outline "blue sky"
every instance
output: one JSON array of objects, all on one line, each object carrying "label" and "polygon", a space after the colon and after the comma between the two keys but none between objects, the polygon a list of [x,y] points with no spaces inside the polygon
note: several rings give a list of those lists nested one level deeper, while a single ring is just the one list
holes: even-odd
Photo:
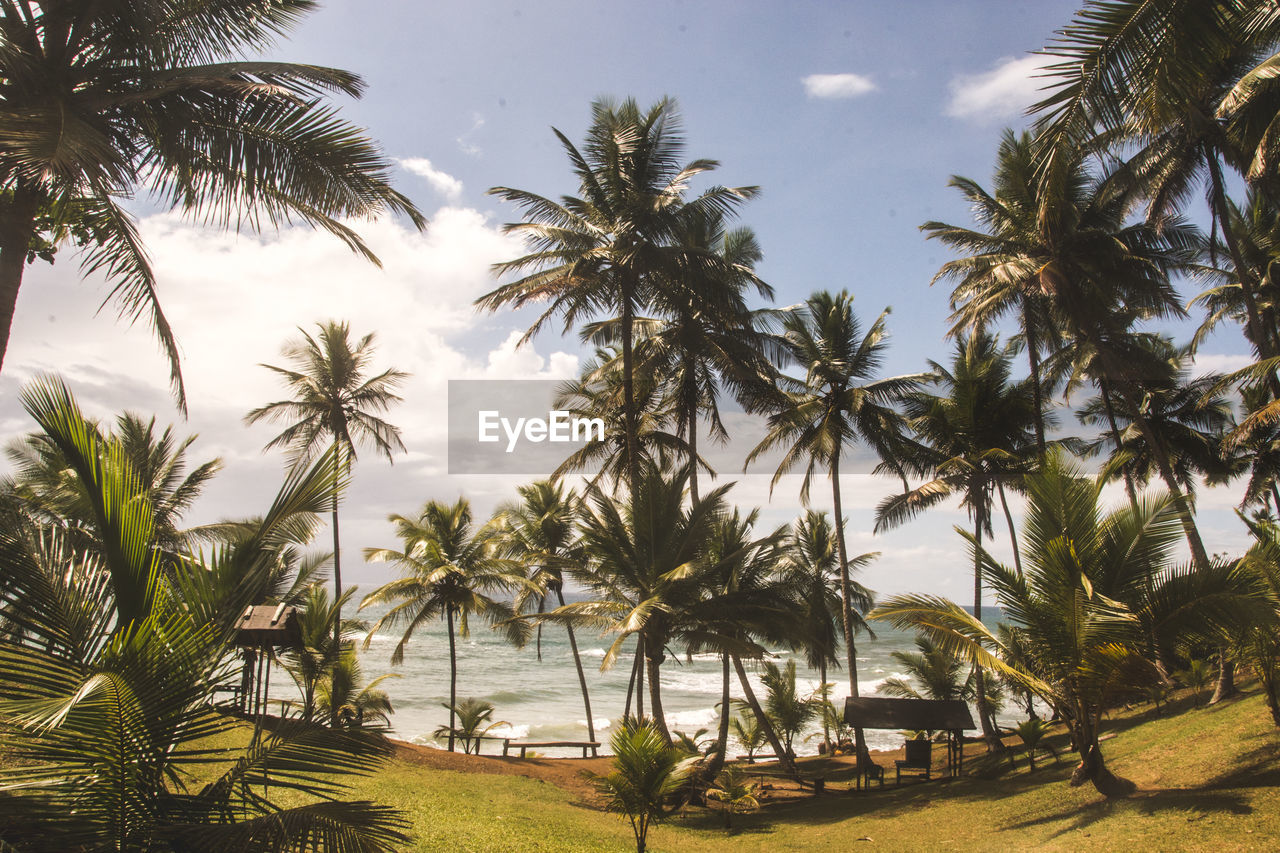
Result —
[{"label": "blue sky", "polygon": [[[684,114],[689,156],[720,159],[717,183],[761,185],[763,194],[744,209],[742,222],[755,227],[766,254],[760,270],[786,305],[818,289],[850,289],[867,321],[887,305],[894,308],[888,372],[919,371],[927,358],[945,359],[946,285],[927,286],[948,252],[923,238],[917,227],[928,218],[966,224],[970,215],[946,178],[957,173],[988,183],[1000,131],[1024,123],[1023,109],[1036,98],[1035,51],[1069,20],[1077,2],[639,3],[574,2],[431,4],[402,0],[331,0],[272,53],[278,58],[347,68],[363,75],[369,91],[361,101],[341,103],[344,116],[366,127],[397,165],[397,183],[433,221],[424,236],[389,221],[358,226],[385,262],[381,271],[354,258],[333,238],[294,225],[261,236],[222,234],[137,203],[141,227],[161,278],[161,299],[183,347],[192,414],[178,429],[200,433],[194,458],[223,457],[227,466],[193,521],[261,512],[276,490],[279,458],[260,453],[273,431],[239,423],[244,412],[282,394],[260,362],[279,363],[279,345],[297,329],[330,318],[349,319],[355,332],[378,331],[380,361],[415,374],[391,420],[403,426],[410,451],[393,466],[363,455],[347,508],[348,566],[363,547],[394,545],[386,513],[412,513],[426,498],[469,495],[482,514],[513,493],[510,479],[448,477],[444,471],[444,384],[448,379],[568,377],[581,355],[575,338],[540,337],[530,350],[513,347],[529,316],[474,314],[469,303],[494,285],[487,266],[520,250],[498,227],[515,215],[484,192],[503,184],[552,195],[576,191],[551,125],[580,140],[593,98],[633,96],[646,105],[667,94],[677,99]],[[31,427],[14,404],[14,389],[40,370],[62,372],[90,411],[102,415],[127,408],[180,420],[165,389],[167,370],[147,332],[93,313],[106,291],[100,281],[81,282],[71,257],[30,269],[0,387],[0,437],[15,436]],[[865,580],[881,592],[927,589],[965,598],[966,571],[952,525],[966,523],[959,509],[940,510],[885,537],[870,536],[870,511],[892,483],[848,478],[851,549],[885,552]],[[1229,511],[1233,493],[1206,493],[1201,517],[1210,550],[1237,549],[1244,537]],[[795,481],[783,481],[767,506],[766,520],[780,524],[798,511]],[[1203,363],[1217,368],[1237,364],[1243,348],[1232,334],[1213,339]],[[744,503],[769,502],[767,478],[747,477],[733,492]],[[388,577],[383,567],[353,567],[345,571],[365,585]],[[826,490],[815,486],[815,505],[827,507]]]}]

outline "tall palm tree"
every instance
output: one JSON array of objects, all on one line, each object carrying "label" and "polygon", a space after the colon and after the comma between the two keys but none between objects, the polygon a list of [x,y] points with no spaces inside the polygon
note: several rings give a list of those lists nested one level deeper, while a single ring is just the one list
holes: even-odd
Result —
[{"label": "tall palm tree", "polygon": [[[804,381],[791,381],[795,387],[779,399],[780,408],[769,417],[767,435],[748,456],[747,465],[778,447],[785,451],[772,480],[774,486],[783,475],[802,463],[806,465],[800,498],[807,503],[812,475],[822,465],[831,479],[842,601],[842,622],[851,696],[859,696],[856,660],[854,602],[845,537],[840,482],[840,464],[845,451],[862,440],[892,467],[901,445],[903,420],[892,406],[919,383],[915,376],[876,379],[887,346],[886,309],[864,334],[852,307],[853,297],[846,291],[836,294],[820,290],[802,304],[784,312],[780,344],[788,359],[806,370]],[[864,754],[861,730],[857,730],[858,754]]]},{"label": "tall palm tree", "polygon": [[633,345],[634,321],[658,289],[694,271],[724,268],[724,262],[712,251],[680,244],[675,237],[688,217],[731,213],[758,192],[754,187],[714,187],[693,198],[686,197],[691,180],[718,167],[717,161],[702,159],[682,163],[684,144],[676,102],[666,97],[644,111],[632,98],[618,103],[603,98],[592,103],[592,121],[581,150],[553,128],[572,165],[580,193],[557,201],[523,190],[497,186],[489,192],[520,207],[526,219],[506,225],[504,231],[524,237],[528,254],[494,266],[495,274],[523,274],[517,280],[504,284],[477,300],[477,306],[491,311],[539,302],[546,306],[525,336],[528,340],[553,318],[562,317],[566,329],[605,310],[619,319],[622,354],[622,404],[628,480],[634,484],[639,472],[637,413],[632,385],[635,373]]},{"label": "tall palm tree", "polygon": [[951,336],[981,332],[1008,314],[1015,314],[1029,362],[1029,383],[1034,402],[1036,442],[1041,457],[1046,449],[1044,413],[1046,389],[1040,359],[1056,348],[1057,329],[1039,273],[1047,259],[1039,223],[1041,199],[1033,139],[1029,133],[1017,134],[1006,128],[998,145],[992,191],[987,191],[974,180],[953,174],[948,183],[962,193],[983,231],[931,220],[920,226],[929,239],[936,239],[963,255],[941,266],[932,281],[955,280],[951,298]]},{"label": "tall palm tree", "polygon": [[[543,480],[518,487],[519,501],[503,505],[496,511],[493,524],[501,552],[525,568],[532,589],[521,589],[516,598],[517,610],[530,599],[536,600],[539,613],[543,612],[547,595],[554,594],[559,606],[565,606],[564,587],[566,574],[571,575],[586,559],[577,535],[576,519],[579,497],[571,490],[566,492],[562,484]],[[572,623],[565,624],[584,703],[589,741],[596,741],[593,715],[587,683]]]},{"label": "tall palm tree", "polygon": [[175,336],[159,305],[156,280],[131,216],[120,202],[149,187],[157,200],[202,221],[227,226],[275,224],[295,217],[330,231],[367,258],[377,260],[344,220],[386,212],[406,214],[420,229],[426,222],[410,201],[387,184],[389,164],[359,129],[338,118],[324,95],[360,96],[365,84],[350,72],[318,66],[243,59],[248,52],[268,50],[315,7],[309,0],[242,0],[202,5],[197,12],[183,4],[113,2],[89,4],[9,3],[0,5],[0,31],[4,31],[5,70],[0,96],[4,118],[0,132],[0,364],[4,356],[29,250],[74,238],[85,247],[82,270],[106,274],[113,288],[109,296],[130,321],[147,318],[169,359],[174,392],[182,409],[186,406]]},{"label": "tall palm tree", "polygon": [[[318,451],[332,446],[335,468],[345,482],[358,444],[369,444],[391,462],[395,451],[405,451],[399,429],[377,416],[402,399],[393,392],[409,375],[391,368],[371,377],[368,373],[373,353],[374,332],[367,334],[353,345],[346,322],[329,321],[318,325],[316,337],[301,329],[302,340],[287,343],[281,352],[291,363],[290,368],[262,365],[282,378],[295,398],[271,403],[248,412],[246,423],[287,421],[289,425],[263,448],[288,447],[294,465],[312,459]],[[335,601],[342,601],[341,557],[339,523],[339,491],[334,492],[331,510]],[[336,645],[341,640],[341,606],[335,609],[333,630]]]},{"label": "tall palm tree", "polygon": [[[686,216],[676,238],[681,246],[716,257],[719,263],[704,265],[684,272],[681,278],[667,283],[653,293],[654,318],[634,318],[637,369],[641,376],[657,377],[671,401],[677,429],[686,443],[691,499],[698,501],[698,442],[701,416],[704,412],[712,439],[726,441],[729,436],[720,415],[720,398],[726,390],[749,411],[760,410],[774,384],[775,367],[769,357],[773,349],[765,327],[773,312],[749,310],[746,300],[748,290],[754,288],[760,295],[771,299],[772,291],[754,274],[754,266],[763,255],[751,228],[726,229],[723,215],[717,213]],[[584,326],[583,337],[598,345],[618,345],[622,329],[619,317]]]},{"label": "tall palm tree", "polygon": [[[1011,359],[1007,348],[1000,348],[996,339],[983,331],[958,341],[950,369],[932,361],[932,379],[939,393],[921,389],[905,395],[903,410],[915,438],[900,461],[912,471],[933,478],[915,488],[883,500],[876,510],[876,532],[894,527],[928,508],[958,495],[973,521],[973,535],[980,551],[983,535],[992,535],[992,509],[997,491],[1004,508],[1015,553],[1018,545],[1004,492],[1006,483],[1017,483],[1029,468],[1036,448],[1034,396],[1026,385],[1010,383]],[[1001,743],[980,669],[975,674],[976,697],[984,735],[992,746]],[[974,616],[982,620],[982,565],[974,557]]]},{"label": "tall palm tree", "polygon": [[636,653],[642,664],[636,679],[642,694],[644,676],[648,677],[651,715],[655,726],[670,740],[664,716],[659,675],[668,647],[682,639],[687,625],[686,610],[699,600],[699,572],[718,517],[724,510],[725,485],[714,490],[696,504],[686,506],[684,485],[688,476],[680,469],[669,474],[650,462],[645,462],[631,500],[616,501],[597,488],[591,491],[580,512],[581,544],[590,561],[576,575],[594,597],[569,603],[540,618],[590,627],[617,635],[602,660],[602,671],[613,665],[629,640],[636,639]]},{"label": "tall palm tree", "polygon": [[492,596],[525,586],[525,580],[514,565],[496,555],[491,529],[474,530],[470,505],[464,498],[451,505],[429,500],[415,519],[393,514],[390,518],[404,544],[402,550],[366,548],[365,559],[374,562],[390,562],[402,570],[403,575],[363,597],[361,609],[377,605],[391,605],[389,610],[374,623],[365,640],[365,649],[382,627],[405,627],[390,660],[394,665],[403,662],[405,649],[416,629],[428,621],[442,616],[446,619],[450,658],[450,722],[449,751],[454,751],[457,668],[455,631],[464,638],[469,636],[469,617],[481,616],[518,646],[527,639],[527,625],[515,618],[511,604]]},{"label": "tall palm tree", "polygon": [[[828,665],[838,666],[843,616],[838,556],[833,526],[827,513],[810,509],[793,523],[788,540],[788,569],[798,590],[803,615],[800,622],[804,629],[802,648],[810,667],[818,669],[821,685],[827,685]],[[849,587],[855,603],[849,614],[854,617],[854,633],[866,632],[874,639],[874,634],[862,616],[873,607],[873,592],[851,578]],[[849,560],[851,570],[862,569],[880,556],[880,552],[867,552]],[[824,736],[827,743],[831,743],[827,715],[823,714]]]}]

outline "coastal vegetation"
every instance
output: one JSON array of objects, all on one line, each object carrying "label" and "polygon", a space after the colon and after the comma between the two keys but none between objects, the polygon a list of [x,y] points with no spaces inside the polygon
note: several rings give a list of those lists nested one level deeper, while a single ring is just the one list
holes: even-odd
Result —
[{"label": "coastal vegetation", "polygon": [[[7,449],[12,471],[0,488],[0,846],[22,850],[389,850],[458,839],[570,849],[613,836],[562,793],[451,777],[385,736],[394,712],[391,676],[365,677],[375,637],[399,631],[389,664],[401,664],[424,625],[444,620],[449,660],[448,722],[435,733],[470,769],[485,767],[479,744],[501,726],[492,702],[458,696],[458,645],[477,617],[517,647],[566,631],[593,749],[597,726],[578,639],[586,631],[607,639],[600,666],[629,668],[626,702],[586,801],[627,818],[639,853],[651,841],[716,849],[698,802],[720,801],[726,826],[782,785],[806,799],[740,818],[764,843],[843,844],[876,834],[921,847],[1008,831],[1016,845],[1082,838],[1118,847],[1231,812],[1275,838],[1274,752],[1280,729],[1280,317],[1276,305],[1280,15],[1263,2],[1091,2],[1048,43],[1047,91],[1030,130],[1002,134],[990,186],[953,176],[974,223],[925,222],[920,230],[953,252],[932,281],[950,284],[952,354],[911,374],[883,376],[892,315],[886,307],[866,325],[850,290],[819,289],[794,306],[774,308],[756,232],[739,223],[758,187],[696,186],[721,164],[687,157],[677,102],[598,99],[581,145],[555,130],[573,183],[558,197],[498,185],[490,193],[520,213],[504,230],[524,242],[520,254],[495,265],[496,287],[474,300],[478,311],[539,308],[523,341],[556,324],[596,351],[558,396],[569,410],[600,418],[609,428],[487,518],[464,496],[389,518],[400,547],[365,547],[364,558],[400,572],[359,601],[382,612],[370,625],[343,614],[357,590],[342,585],[338,510],[361,445],[388,458],[406,450],[398,428],[385,420],[406,373],[371,368],[374,336],[332,319],[285,346],[287,398],[249,411],[244,420],[285,424],[268,445],[289,450],[281,488],[263,515],[186,528],[182,520],[220,465],[188,461],[193,442],[130,412],[105,425],[88,419],[61,378],[34,379],[20,399],[36,430]],[[186,407],[176,342],[156,299],[152,272],[121,199],[148,182],[169,205],[220,224],[301,217],[373,258],[345,220],[387,210],[425,225],[412,203],[389,186],[378,150],[324,106],[322,94],[359,94],[359,78],[328,68],[224,59],[283,35],[313,4],[239,0],[185,15],[175,4],[0,4],[0,96],[0,361],[26,263],[74,242],[88,270],[106,273],[124,317],[147,317],[167,354],[178,407]],[[841,695],[860,696],[858,642],[879,621],[916,636],[886,696],[973,701],[983,737],[972,774],[929,798],[903,791],[832,801],[822,791],[867,777],[868,747],[859,727],[846,764]],[[876,509],[876,534],[944,505],[964,510],[955,570],[974,583],[967,607],[925,590],[878,599],[855,575],[879,555],[850,555],[842,480],[859,449],[894,486]],[[764,429],[741,465],[772,468],[771,492],[798,470],[803,515],[769,530],[702,452],[731,435],[730,401]],[[662,678],[682,656],[708,655],[720,665],[716,734],[672,732]],[[1247,554],[1209,554],[1195,506],[1203,484],[1237,489]],[[1196,348],[1211,329],[1237,326],[1253,364],[1224,376],[1196,370]],[[769,781],[750,778],[730,754],[736,744],[751,758],[767,744],[777,765]],[[298,692],[268,714],[270,665],[284,665]],[[264,604],[284,637],[264,643],[244,626]],[[1200,332],[1181,344],[1161,324],[1204,312]],[[814,506],[813,477],[828,477],[830,514]],[[821,726],[820,758],[797,756],[797,745]],[[817,692],[797,685],[798,659],[819,672]],[[1014,731],[998,718],[1002,703],[1027,713]],[[1221,847],[1221,835],[1200,828],[1188,846]],[[332,552],[311,552],[327,513]],[[1028,757],[1026,774],[1010,751],[1015,733]],[[493,813],[523,825],[498,837]],[[1211,284],[1190,301],[1181,287]]]}]

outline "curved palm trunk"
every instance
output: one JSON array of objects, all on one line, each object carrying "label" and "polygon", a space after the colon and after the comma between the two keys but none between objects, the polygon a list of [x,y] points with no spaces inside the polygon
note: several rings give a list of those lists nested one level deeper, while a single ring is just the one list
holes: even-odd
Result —
[{"label": "curved palm trunk", "polygon": [[[986,695],[984,671],[981,666],[975,665],[974,671],[976,694],[976,702],[981,729],[989,750],[993,752],[1003,751],[1004,746],[998,732],[992,724],[993,711]],[[985,524],[985,514],[979,506],[975,511],[975,527],[974,536],[976,543],[974,561],[974,616],[977,621],[982,622],[982,572],[981,567],[982,535]]]},{"label": "curved palm trunk", "polygon": [[1073,772],[1070,783],[1074,788],[1090,781],[1098,792],[1109,798],[1126,796],[1137,789],[1133,782],[1114,775],[1105,765],[1099,743],[1098,717],[1086,709],[1079,707],[1074,708],[1075,719],[1069,722],[1076,748],[1081,760]]},{"label": "curved palm trunk", "polygon": [[[1109,389],[1109,383],[1104,379],[1099,382],[1100,393],[1108,420],[1112,439],[1118,453],[1122,451],[1122,438],[1119,430]],[[1138,508],[1135,485],[1129,465],[1127,463],[1121,467],[1127,494],[1131,505],[1136,512]]]},{"label": "curved palm trunk", "polygon": [[1178,483],[1170,462],[1167,449],[1150,425],[1149,421],[1137,406],[1133,406],[1133,417],[1154,455],[1163,480],[1171,496],[1190,548],[1193,565],[1200,570],[1209,566],[1209,558],[1195,522],[1188,500]]},{"label": "curved palm trunk", "polygon": [[720,715],[717,734],[716,749],[709,762],[705,775],[707,779],[714,779],[727,760],[727,746],[730,724],[730,658],[728,652],[722,652],[722,684],[720,706]]},{"label": "curved palm trunk", "polygon": [[1022,577],[1023,571],[1020,556],[1020,549],[1015,526],[1007,501],[1003,483],[997,479],[997,489],[1006,521],[1011,542],[1015,567],[1017,574]]},{"label": "curved palm trunk", "polygon": [[[536,629],[536,637],[535,641],[536,651],[536,657],[538,662],[542,662],[541,644],[542,630],[542,622],[538,621]],[[538,596],[538,608],[537,612],[540,617],[543,614],[545,609],[545,596]]]},{"label": "curved palm trunk", "polygon": [[732,654],[731,659],[738,676],[747,702],[758,722],[775,754],[779,757],[780,763],[785,770],[793,776],[797,773],[794,763],[789,755],[785,750],[771,722],[759,702],[750,683],[745,669],[739,656]]},{"label": "curved palm trunk", "polygon": [[[823,722],[824,742],[827,746],[829,755],[833,750],[834,746],[831,742],[829,720],[824,707],[823,718]],[[819,664],[820,680],[820,686],[825,686],[827,682],[827,666],[825,653]]]},{"label": "curved palm trunk", "polygon": [[661,644],[655,644],[657,651],[656,655],[646,646],[645,662],[648,670],[651,712],[655,727],[667,742],[671,744],[671,736],[666,723],[661,697],[660,672],[660,666],[666,656]]},{"label": "curved palm trunk", "polygon": [[645,673],[644,660],[644,638],[642,634],[637,634],[637,643],[634,669],[636,684],[636,717],[641,719],[645,717],[644,706],[644,679]]},{"label": "curved palm trunk", "polygon": [[454,611],[452,607],[446,607],[446,616],[449,641],[450,663],[450,703],[448,750],[453,753],[455,746],[456,710],[457,703],[456,696],[456,676],[457,672],[456,659],[456,650],[454,630]]},{"label": "curved palm trunk", "polygon": [[[583,698],[586,716],[588,733],[588,740],[595,742],[594,720],[589,695],[588,687],[578,648],[574,631],[571,625],[566,624],[567,633]],[[560,607],[565,607],[565,601],[561,587],[557,587],[557,595]]]},{"label": "curved palm trunk", "polygon": [[[845,643],[851,696],[857,698],[859,694],[856,655],[851,614],[851,587],[845,538],[839,475],[841,448],[837,447],[833,455],[831,470],[835,524],[840,571],[842,607],[841,611],[843,632]],[[861,727],[856,727],[855,732],[855,747],[859,764],[870,761],[866,748],[864,734]]]},{"label": "curved palm trunk", "polygon": [[11,331],[13,319],[25,269],[28,246],[34,230],[37,207],[35,196],[23,187],[21,181],[8,203],[0,207],[0,368],[2,368]]}]

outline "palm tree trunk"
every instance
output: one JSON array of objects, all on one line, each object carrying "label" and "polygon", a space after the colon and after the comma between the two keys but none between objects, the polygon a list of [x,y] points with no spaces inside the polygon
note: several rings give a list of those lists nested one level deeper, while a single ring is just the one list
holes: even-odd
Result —
[{"label": "palm tree trunk", "polygon": [[652,717],[657,730],[670,745],[671,736],[666,723],[661,698],[660,667],[666,654],[660,644],[655,644],[657,648],[657,654],[646,647],[645,659],[649,677],[650,702]]},{"label": "palm tree trunk", "polygon": [[24,187],[24,183],[20,181],[8,203],[0,207],[0,368],[2,368],[10,335],[18,297],[25,269],[28,248],[34,229],[37,201],[35,195]]},{"label": "palm tree trunk", "polygon": [[690,466],[689,481],[691,501],[695,504],[699,501],[698,474],[697,429],[697,408],[696,401],[687,413],[687,440],[689,452],[689,462]]},{"label": "palm tree trunk", "polygon": [[[823,719],[824,742],[827,746],[827,751],[830,755],[834,750],[834,746],[831,742],[829,720],[824,708]],[[827,664],[825,654],[821,658],[819,663],[820,681],[820,686],[825,686],[827,682]]]},{"label": "palm tree trunk", "polygon": [[1029,377],[1032,387],[1035,416],[1034,422],[1038,455],[1042,464],[1046,454],[1046,444],[1044,423],[1043,392],[1040,375],[1039,344],[1036,334],[1035,322],[1029,301],[1025,297],[1022,301],[1023,315],[1023,325],[1029,360]]},{"label": "palm tree trunk", "polygon": [[[537,622],[535,646],[536,648],[536,657],[538,662],[542,662],[541,646],[542,626],[542,621]],[[537,612],[539,616],[544,613],[545,603],[545,595],[538,596],[538,608]]]},{"label": "palm tree trunk", "polygon": [[1081,759],[1080,763],[1073,772],[1070,783],[1074,787],[1081,785],[1086,781],[1091,782],[1097,791],[1108,798],[1126,796],[1134,791],[1136,786],[1130,781],[1113,775],[1105,765],[1098,740],[1099,733],[1092,714],[1077,707],[1077,718],[1071,725],[1075,739],[1077,751]]},{"label": "palm tree trunk", "polygon": [[1224,645],[1219,647],[1218,654],[1218,674],[1214,692],[1208,704],[1213,705],[1237,694],[1234,676],[1235,670],[1235,663],[1231,656],[1228,648]]},{"label": "palm tree trunk", "polygon": [[637,634],[637,642],[635,666],[636,682],[636,717],[641,719],[645,717],[644,708],[644,684],[645,672],[644,639],[643,634]]},{"label": "palm tree trunk", "polygon": [[[1117,423],[1108,383],[1105,379],[1101,379],[1098,384],[1109,424],[1112,440],[1118,453],[1122,452],[1122,438]],[[1136,512],[1138,505],[1135,486],[1129,465],[1127,463],[1122,466],[1122,472],[1127,494],[1131,505]]]},{"label": "palm tree trunk", "polygon": [[[851,614],[851,587],[845,538],[839,475],[841,448],[837,447],[833,453],[831,472],[836,533],[840,572],[842,606],[841,611],[842,623],[846,652],[851,697],[859,697],[856,655]],[[855,749],[859,765],[870,760],[866,749],[864,733],[861,727],[856,727],[855,732]]]},{"label": "palm tree trunk", "polygon": [[[984,738],[990,752],[1001,752],[1005,746],[991,722],[992,711],[986,695],[984,674],[981,666],[975,664],[974,671],[976,694],[976,702],[980,723]],[[977,621],[982,622],[982,572],[981,567],[982,535],[985,524],[985,516],[980,506],[975,508],[975,527],[974,536],[976,545],[974,559],[974,616]]]},{"label": "palm tree trunk", "polygon": [[[584,703],[588,733],[588,740],[593,742],[596,740],[594,728],[594,722],[587,683],[572,625],[566,624],[566,627]],[[565,607],[565,601],[561,587],[557,587],[557,595],[560,607]]]},{"label": "palm tree trunk", "polygon": [[730,726],[730,670],[731,666],[728,652],[722,652],[722,685],[720,707],[720,715],[717,734],[716,749],[709,762],[706,774],[706,779],[714,779],[727,760],[727,745]]},{"label": "palm tree trunk", "polygon": [[[339,512],[339,482],[342,474],[341,457],[342,443],[335,438],[334,449],[334,466],[335,474],[332,507],[333,554],[335,599],[333,633],[335,650],[340,654],[341,648],[342,607],[341,603],[342,589],[340,551]],[[338,712],[337,703],[331,703],[330,716],[331,727],[338,728]]]},{"label": "palm tree trunk", "polygon": [[736,671],[747,702],[758,722],[775,754],[779,759],[781,765],[792,775],[796,774],[794,763],[789,755],[785,750],[771,722],[759,702],[750,684],[747,674],[740,658],[736,655],[732,655],[731,659]]},{"label": "palm tree trunk", "polygon": [[622,309],[621,313],[622,327],[624,417],[629,493],[634,506],[638,481],[638,432],[636,422],[633,375],[634,368],[633,347],[633,335],[634,315],[633,296],[636,284],[630,278],[630,273],[625,273],[623,278]]},{"label": "palm tree trunk", "polygon": [[457,704],[456,695],[456,676],[457,672],[456,659],[456,649],[454,631],[454,611],[452,607],[446,607],[446,616],[449,641],[450,663],[450,703],[448,750],[452,753],[455,748],[456,708]]},{"label": "palm tree trunk", "polygon": [[1133,412],[1133,420],[1139,428],[1152,451],[1163,480],[1171,496],[1190,548],[1193,565],[1198,569],[1208,568],[1209,558],[1195,522],[1189,503],[1178,483],[1172,468],[1165,445],[1158,437],[1139,408],[1130,402]]},{"label": "palm tree trunk", "polygon": [[1009,532],[1016,572],[1021,577],[1023,572],[1020,556],[1020,549],[1014,522],[1007,501],[1003,483],[997,479],[997,488]]}]

